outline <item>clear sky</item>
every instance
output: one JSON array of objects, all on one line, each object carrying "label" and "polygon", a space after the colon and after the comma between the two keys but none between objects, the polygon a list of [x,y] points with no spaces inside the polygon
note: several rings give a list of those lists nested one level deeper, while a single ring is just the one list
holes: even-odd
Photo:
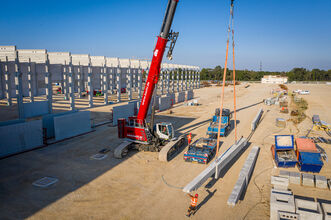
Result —
[{"label": "clear sky", "polygon": [[[0,45],[16,45],[20,49],[46,49],[50,51],[69,51],[73,53],[88,53],[92,55],[99,55],[124,58],[141,58],[150,59],[156,38],[159,33],[165,10],[168,0],[87,0],[57,0],[29,1],[23,0],[9,1],[1,0],[0,27]],[[251,69],[258,70],[261,61],[263,70],[287,71],[295,67],[331,69],[331,0],[235,0],[235,17],[236,65],[237,69]],[[173,25],[173,30],[181,32],[174,51],[174,63],[212,67],[219,65],[224,66],[228,18],[230,0],[180,0],[177,9]]]}]

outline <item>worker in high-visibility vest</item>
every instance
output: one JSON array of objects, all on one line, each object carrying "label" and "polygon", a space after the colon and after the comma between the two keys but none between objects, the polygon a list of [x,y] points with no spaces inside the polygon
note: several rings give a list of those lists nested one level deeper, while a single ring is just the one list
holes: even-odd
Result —
[{"label": "worker in high-visibility vest", "polygon": [[195,213],[197,205],[198,199],[198,194],[194,194],[196,195],[194,196],[190,194],[187,195],[191,198],[191,202],[186,215],[188,217],[190,217],[191,214]]},{"label": "worker in high-visibility vest", "polygon": [[188,143],[190,145],[192,138],[192,134],[190,133],[187,135]]}]

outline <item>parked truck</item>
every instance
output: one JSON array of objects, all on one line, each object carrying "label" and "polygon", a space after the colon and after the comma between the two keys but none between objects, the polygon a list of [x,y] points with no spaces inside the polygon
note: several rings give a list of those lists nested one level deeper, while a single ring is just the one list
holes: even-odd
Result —
[{"label": "parked truck", "polygon": [[[221,123],[220,136],[222,136],[226,137],[231,129],[231,125],[230,120],[232,118],[232,114],[231,114],[229,109],[225,109],[225,107],[222,112]],[[208,135],[213,135],[218,133],[219,119],[220,114],[220,110],[218,107],[215,111],[215,115],[213,116],[212,121],[209,126],[207,132]]]},{"label": "parked truck", "polygon": [[212,159],[215,154],[216,150],[216,145],[217,141],[214,136],[210,136],[209,138],[200,138],[188,147],[188,149],[184,154],[184,160],[187,162],[206,164]]}]

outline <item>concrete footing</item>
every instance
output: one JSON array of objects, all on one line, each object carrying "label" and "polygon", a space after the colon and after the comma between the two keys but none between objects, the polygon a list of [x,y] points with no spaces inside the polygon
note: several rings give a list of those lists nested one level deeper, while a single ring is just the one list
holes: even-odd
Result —
[{"label": "concrete footing", "polygon": [[301,174],[297,172],[290,172],[290,182],[291,184],[295,184],[300,185],[301,183]]},{"label": "concrete footing", "polygon": [[296,197],[295,201],[296,213],[299,214],[300,214],[300,219],[303,220],[312,220],[310,219],[319,220],[323,220],[323,216],[320,204],[318,202],[307,200],[301,199],[297,199]]},{"label": "concrete footing", "polygon": [[295,213],[295,207],[294,196],[291,194],[286,194],[275,192],[271,192],[270,199],[270,220],[277,220],[278,218],[278,212],[280,211],[284,212]]},{"label": "concrete footing", "polygon": [[274,189],[285,190],[289,189],[288,188],[289,183],[289,179],[284,177],[276,176],[271,176],[271,184],[274,185]]},{"label": "concrete footing", "polygon": [[327,183],[327,178],[325,176],[315,175],[316,185],[317,188],[326,189],[328,188]]},{"label": "concrete footing", "polygon": [[314,181],[314,175],[310,174],[304,173],[302,175],[302,184],[303,186],[307,186],[314,187],[315,186]]}]

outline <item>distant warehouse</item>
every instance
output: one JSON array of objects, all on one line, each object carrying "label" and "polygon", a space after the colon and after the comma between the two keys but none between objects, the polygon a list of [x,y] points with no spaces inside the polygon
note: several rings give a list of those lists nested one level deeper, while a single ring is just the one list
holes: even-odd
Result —
[{"label": "distant warehouse", "polygon": [[281,76],[277,75],[266,75],[261,79],[261,83],[268,83],[279,84],[283,84],[288,82],[288,77]]}]

